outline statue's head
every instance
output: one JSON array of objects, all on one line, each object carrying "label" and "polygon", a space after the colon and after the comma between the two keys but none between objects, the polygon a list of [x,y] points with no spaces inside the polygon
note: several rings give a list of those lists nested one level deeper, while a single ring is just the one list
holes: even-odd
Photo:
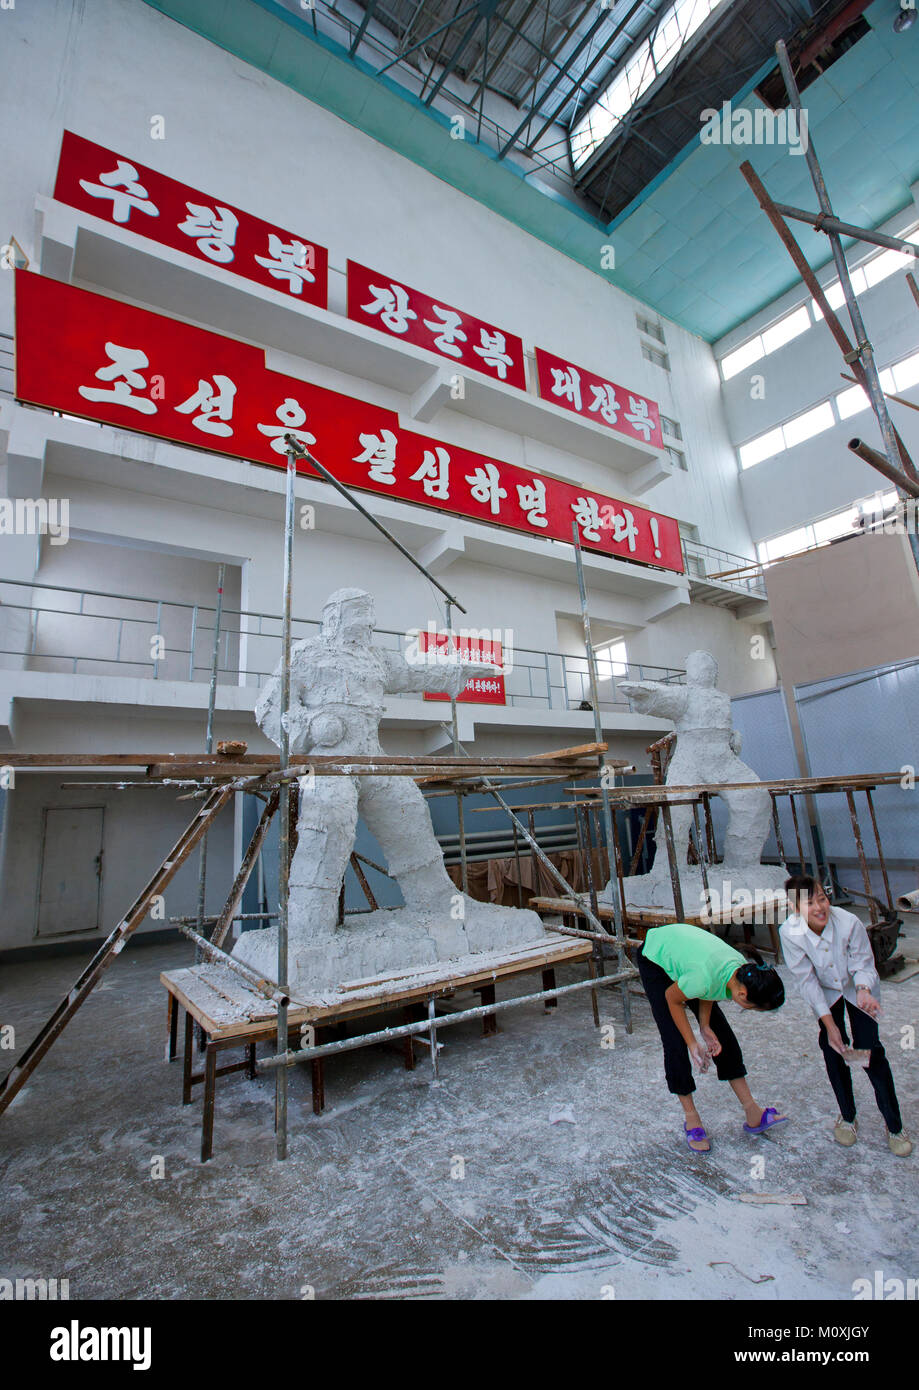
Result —
[{"label": "statue's head", "polygon": [[702,650],[695,650],[688,655],[685,662],[687,682],[692,685],[710,688],[714,688],[717,684],[718,672],[718,665],[716,660],[709,652]]},{"label": "statue's head", "polygon": [[322,635],[348,642],[369,642],[375,626],[374,599],[368,592],[354,588],[344,588],[334,592],[327,600],[322,610]]}]

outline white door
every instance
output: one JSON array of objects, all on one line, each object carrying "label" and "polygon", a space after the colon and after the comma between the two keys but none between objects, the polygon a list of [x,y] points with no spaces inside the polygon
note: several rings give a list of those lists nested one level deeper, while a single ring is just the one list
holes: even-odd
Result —
[{"label": "white door", "polygon": [[92,933],[99,929],[103,848],[104,807],[48,807],[43,811],[42,844],[37,935],[46,936],[83,932]]}]

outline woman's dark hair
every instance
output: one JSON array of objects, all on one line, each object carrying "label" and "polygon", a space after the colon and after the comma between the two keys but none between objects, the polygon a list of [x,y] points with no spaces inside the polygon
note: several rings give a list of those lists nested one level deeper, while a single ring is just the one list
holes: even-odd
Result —
[{"label": "woman's dark hair", "polygon": [[797,900],[802,893],[809,898],[822,886],[818,879],[808,874],[801,873],[790,876],[785,882],[784,887],[787,894]]},{"label": "woman's dark hair", "polygon": [[765,964],[757,951],[748,947],[745,952],[752,958],[736,972],[737,982],[745,987],[749,1002],[756,1008],[763,1011],[772,1011],[781,1007],[785,999],[784,985],[775,968]]}]

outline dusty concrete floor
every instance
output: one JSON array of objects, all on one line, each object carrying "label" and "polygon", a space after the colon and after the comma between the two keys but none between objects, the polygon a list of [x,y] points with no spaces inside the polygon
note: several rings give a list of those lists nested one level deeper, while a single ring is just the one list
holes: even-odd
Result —
[{"label": "dusty concrete floor", "polygon": [[[601,995],[601,1017],[615,1024],[615,1048],[601,1047],[585,993],[564,999],[553,1016],[532,1005],[503,1014],[497,1038],[483,1039],[475,1022],[445,1032],[440,1082],[432,1084],[427,1061],[406,1074],[397,1054],[377,1049],[346,1054],[327,1065],[327,1112],[311,1115],[308,1071],[291,1071],[291,1157],[281,1165],[274,1160],[272,1079],[235,1075],[218,1082],[214,1161],[199,1165],[200,1087],[193,1107],[181,1107],[180,1063],[163,1063],[164,999],[158,972],[189,963],[190,947],[183,943],[127,950],[68,1028],[0,1124],[0,1277],[69,1277],[71,1298],[300,1299],[310,1287],[317,1298],[596,1299],[812,1299],[850,1300],[857,1277],[919,1277],[915,1235],[919,1158],[894,1159],[865,1076],[855,1077],[863,1136],[852,1151],[834,1145],[828,1128],[836,1114],[809,1013],[794,995],[775,1016],[728,1012],[743,1046],[755,1096],[785,1108],[793,1120],[773,1138],[754,1140],[741,1133],[741,1112],[728,1087],[707,1076],[700,1081],[700,1108],[715,1143],[709,1157],[693,1156],[682,1143],[679,1106],[665,1093],[658,1037],[643,997],[635,1000],[635,1032],[624,1034],[619,1000]],[[73,957],[4,967],[0,981],[0,1022],[15,1024],[18,1047],[25,1045],[79,971]],[[919,977],[883,988],[882,1034],[892,1060],[907,1128],[919,1131],[919,1050],[901,1048],[904,1026],[919,1030]],[[749,1206],[736,1195],[756,1191],[805,1194],[807,1206]],[[165,1161],[165,1178],[150,1176],[157,1155]]]}]

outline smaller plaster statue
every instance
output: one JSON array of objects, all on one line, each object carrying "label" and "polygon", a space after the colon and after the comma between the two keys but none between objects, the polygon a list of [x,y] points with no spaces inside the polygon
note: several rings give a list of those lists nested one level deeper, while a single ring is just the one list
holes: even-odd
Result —
[{"label": "smaller plaster statue", "polygon": [[[740,758],[741,736],[732,726],[730,696],[717,689],[718,665],[711,653],[699,650],[686,657],[686,683],[681,685],[652,682],[620,682],[619,688],[633,701],[636,711],[672,719],[677,743],[667,770],[667,786],[691,786],[760,781],[756,775]],[[722,862],[709,870],[709,887],[720,901],[732,902],[735,890],[752,894],[781,892],[786,870],[762,865],[760,856],[770,829],[771,801],[768,791],[754,788],[720,793],[728,809],[728,822],[723,842]],[[627,901],[636,905],[673,907],[673,896],[668,857],[662,824],[658,821],[655,859],[650,874],[625,878]],[[674,805],[671,810],[676,862],[679,867],[684,909],[698,913],[703,906],[701,869],[688,865],[688,850],[694,815],[690,806]]]}]

